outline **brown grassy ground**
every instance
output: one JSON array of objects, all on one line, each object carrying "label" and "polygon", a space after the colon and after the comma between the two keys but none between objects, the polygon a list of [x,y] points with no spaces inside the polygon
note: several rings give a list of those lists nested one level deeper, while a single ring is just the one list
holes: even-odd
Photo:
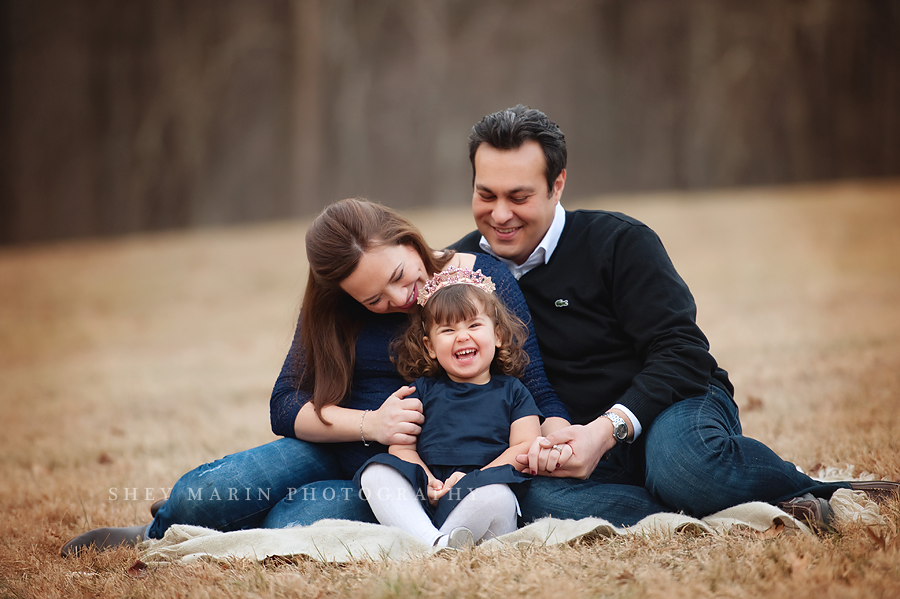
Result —
[{"label": "brown grassy ground", "polygon": [[[411,563],[361,563],[342,566],[313,563],[211,564],[162,568],[141,579],[126,574],[138,553],[128,549],[64,560],[56,553],[65,540],[91,527],[148,522],[148,506],[186,470],[222,455],[269,441],[267,397],[288,345],[305,275],[302,239],[306,222],[0,250],[0,410],[3,414],[0,473],[0,596],[33,597],[107,596],[348,597],[482,596],[573,597],[900,597],[900,509],[895,502],[885,507],[889,525],[870,529],[850,524],[831,537],[815,539],[785,534],[769,538],[747,534],[602,539],[580,545],[431,558]],[[698,299],[700,321],[721,364],[731,373],[747,432],[802,467],[852,464],[881,476],[900,480],[900,181],[600,199],[584,206],[609,207],[630,213],[656,228]],[[436,247],[452,241],[472,227],[466,207],[452,212],[410,212]]]}]

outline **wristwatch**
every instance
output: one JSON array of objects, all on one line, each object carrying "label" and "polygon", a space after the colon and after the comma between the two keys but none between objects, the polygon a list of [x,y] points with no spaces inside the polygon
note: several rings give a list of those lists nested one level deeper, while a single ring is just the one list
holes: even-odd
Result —
[{"label": "wristwatch", "polygon": [[611,412],[607,412],[602,415],[602,417],[606,417],[613,423],[614,427],[613,435],[617,444],[624,442],[626,440],[628,433],[628,429],[624,420],[616,414]]}]

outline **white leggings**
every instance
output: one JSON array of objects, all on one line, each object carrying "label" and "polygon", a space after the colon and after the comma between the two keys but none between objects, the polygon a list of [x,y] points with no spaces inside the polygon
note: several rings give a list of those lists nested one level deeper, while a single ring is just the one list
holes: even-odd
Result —
[{"label": "white leggings", "polygon": [[432,545],[438,545],[456,527],[468,527],[476,541],[502,535],[516,530],[518,505],[515,496],[506,484],[494,484],[475,489],[462,499],[449,515],[440,529],[435,527],[421,504],[412,485],[399,471],[385,464],[373,463],[366,467],[361,476],[362,487],[372,511],[381,524],[398,527]]}]

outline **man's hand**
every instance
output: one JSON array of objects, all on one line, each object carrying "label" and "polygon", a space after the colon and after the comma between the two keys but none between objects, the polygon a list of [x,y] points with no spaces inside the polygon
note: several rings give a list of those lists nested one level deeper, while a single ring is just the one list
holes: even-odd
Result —
[{"label": "man's hand", "polygon": [[[615,446],[612,422],[607,418],[601,417],[587,425],[573,425],[559,430],[543,438],[539,438],[527,454],[518,456],[517,461],[521,464],[527,464],[531,471],[540,474],[558,477],[588,478],[594,470],[602,457]],[[546,460],[557,452],[544,454],[543,464],[541,460],[543,451],[552,449],[557,444],[561,449],[570,448],[572,453],[566,460],[558,460],[559,466],[550,471],[546,466]]]},{"label": "man's hand", "polygon": [[438,503],[439,499],[452,489],[454,485],[458,483],[465,475],[465,473],[459,471],[455,471],[443,483],[435,479],[429,482],[427,491],[430,504],[434,506]]},{"label": "man's hand", "polygon": [[362,422],[364,435],[366,439],[374,440],[384,445],[403,445],[415,443],[424,421],[424,416],[422,412],[422,405],[419,399],[406,397],[415,391],[415,387],[405,386],[389,396],[379,408],[364,417]]}]

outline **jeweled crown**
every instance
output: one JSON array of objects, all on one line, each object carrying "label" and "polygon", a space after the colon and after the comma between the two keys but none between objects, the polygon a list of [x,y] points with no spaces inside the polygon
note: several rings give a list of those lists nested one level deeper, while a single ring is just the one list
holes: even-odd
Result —
[{"label": "jeweled crown", "polygon": [[475,271],[465,268],[459,268],[452,266],[444,270],[435,274],[432,278],[427,281],[418,296],[417,301],[419,305],[424,306],[434,293],[445,287],[452,285],[461,284],[473,285],[489,293],[493,293],[496,288],[490,277],[483,275],[480,269]]}]

